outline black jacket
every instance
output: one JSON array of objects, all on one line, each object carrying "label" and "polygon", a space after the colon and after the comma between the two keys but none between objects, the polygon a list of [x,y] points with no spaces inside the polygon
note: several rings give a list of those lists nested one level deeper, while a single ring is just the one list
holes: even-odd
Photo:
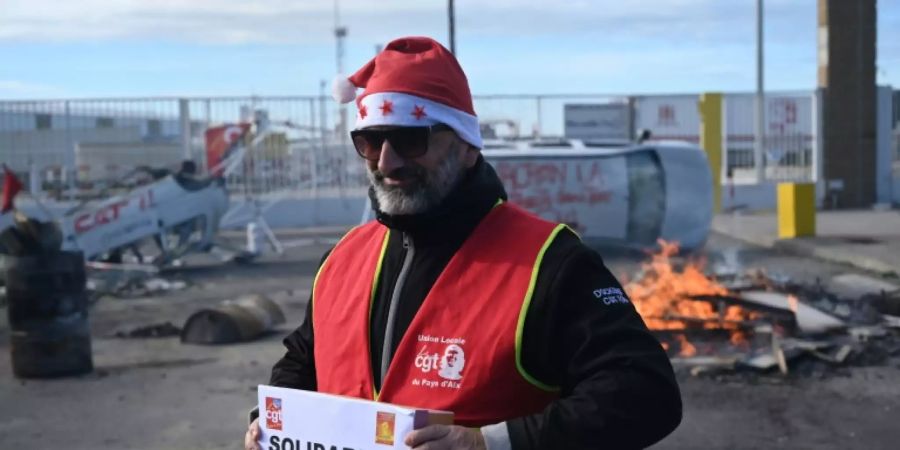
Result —
[{"label": "black jacket", "polygon": [[[657,442],[676,428],[681,419],[681,398],[671,365],[659,343],[648,331],[631,303],[602,301],[594,292],[599,289],[621,287],[597,253],[586,246],[571,232],[563,230],[548,248],[542,263],[523,331],[522,363],[525,370],[543,383],[561,387],[561,398],[547,407],[543,413],[509,420],[507,424],[513,449],[557,449],[642,448]],[[379,212],[373,195],[377,219],[385,225],[400,232],[391,233],[373,307],[371,333],[372,364],[376,385],[380,385],[380,364],[389,303],[406,251],[403,245],[403,235],[407,235],[415,249],[411,269],[400,293],[393,338],[393,352],[432,285],[451,257],[482,218],[500,198],[507,199],[502,184],[491,166],[481,159],[441,206],[426,214],[415,216],[389,216]],[[300,327],[283,340],[288,352],[273,367],[270,384],[315,391],[316,382],[313,352],[314,335],[308,307],[306,318]]]}]

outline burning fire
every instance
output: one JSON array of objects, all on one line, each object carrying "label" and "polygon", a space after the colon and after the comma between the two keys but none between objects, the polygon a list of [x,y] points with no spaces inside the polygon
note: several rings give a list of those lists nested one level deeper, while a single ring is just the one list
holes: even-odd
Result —
[{"label": "burning fire", "polygon": [[[659,240],[660,251],[652,255],[650,261],[643,264],[641,277],[623,286],[649,328],[657,330],[676,330],[692,328],[733,330],[731,338],[732,344],[737,345],[745,342],[744,334],[739,330],[740,323],[753,319],[755,313],[732,305],[718,310],[709,302],[693,300],[691,296],[704,295],[729,295],[728,289],[704,274],[702,264],[695,262],[686,264],[683,269],[677,270],[673,265],[671,259],[678,251],[678,243]],[[678,335],[681,356],[693,356],[697,351],[684,335]]]},{"label": "burning fire", "polygon": [[684,334],[680,334],[676,336],[680,345],[680,349],[679,356],[687,357],[691,357],[696,355],[697,351],[696,347],[688,341]]}]

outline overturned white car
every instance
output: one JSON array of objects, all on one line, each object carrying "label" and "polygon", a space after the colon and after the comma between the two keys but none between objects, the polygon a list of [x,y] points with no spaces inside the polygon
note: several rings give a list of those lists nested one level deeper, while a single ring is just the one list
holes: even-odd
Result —
[{"label": "overturned white car", "polygon": [[511,200],[545,218],[570,225],[587,243],[622,245],[642,248],[654,245],[658,239],[678,242],[683,249],[694,249],[703,246],[709,233],[712,217],[712,176],[703,150],[685,143],[665,141],[639,143],[586,142],[562,140],[549,142],[487,142],[483,151],[486,159],[494,166],[503,182]]}]

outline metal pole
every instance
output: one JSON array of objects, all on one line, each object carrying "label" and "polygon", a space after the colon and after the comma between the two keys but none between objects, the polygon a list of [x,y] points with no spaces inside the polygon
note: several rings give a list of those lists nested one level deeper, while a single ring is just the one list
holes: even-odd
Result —
[{"label": "metal pole", "polygon": [[763,182],[765,166],[763,160],[765,144],[764,119],[765,96],[764,98],[764,58],[763,35],[763,23],[764,17],[763,4],[763,0],[757,0],[756,8],[757,44],[756,66],[757,72],[756,76],[757,80],[755,104],[755,111],[754,154],[754,165],[757,182]]},{"label": "metal pole", "polygon": [[454,0],[448,0],[448,14],[449,36],[450,49],[451,53],[456,54],[455,37],[455,15]]},{"label": "metal pole", "polygon": [[183,160],[193,160],[192,156],[191,139],[192,139],[191,132],[190,109],[188,100],[183,98],[178,100],[179,105],[179,109],[181,140],[183,156]]},{"label": "metal pole", "polygon": [[[343,77],[344,41],[347,35],[347,27],[340,26],[339,1],[335,0],[334,5],[334,18],[335,26],[334,30],[336,41],[336,62],[337,76]],[[338,126],[336,131],[338,135],[338,142],[343,144],[346,143],[347,125],[347,106],[342,103],[339,107]]]},{"label": "metal pole", "polygon": [[813,92],[812,99],[812,132],[814,136],[813,141],[811,159],[811,179],[816,185],[817,192],[816,197],[817,199],[821,198],[820,193],[823,193],[825,184],[822,157],[823,153],[824,131],[823,110],[824,112],[824,88],[819,87]]},{"label": "metal pole", "polygon": [[[327,124],[325,88],[326,84],[326,80],[320,80],[320,87],[319,105],[320,115],[320,125],[321,151],[316,156],[322,155],[323,160],[328,161],[325,159],[329,154],[327,147],[327,140],[326,136]],[[319,181],[317,177],[318,163],[318,158],[314,158],[312,162],[313,168],[312,180],[314,188],[313,197],[317,199]],[[317,206],[314,202],[314,213],[315,215]]]},{"label": "metal pole", "polygon": [[67,161],[66,167],[61,175],[64,177],[65,187],[65,192],[75,187],[77,168],[77,152],[74,144],[72,135],[71,112],[70,101],[64,101],[65,127],[65,137],[67,152]]},{"label": "metal pole", "polygon": [[[312,223],[317,225],[317,210],[315,203],[317,196],[316,157],[316,147],[315,140],[317,132],[323,129],[318,128],[316,117],[316,99],[309,99],[310,129],[310,143],[307,155],[308,157],[306,161],[309,175],[310,176],[308,190],[312,194],[313,202]],[[324,90],[324,86],[320,86],[320,91]],[[320,92],[320,97],[325,93]],[[303,185],[299,184],[302,190]],[[298,179],[300,178],[298,173]]]},{"label": "metal pole", "polygon": [[[211,99],[207,98],[204,102],[205,122],[204,130],[207,130],[210,128],[212,120],[211,103]],[[209,169],[206,151],[205,150],[201,152],[200,160],[201,160],[203,169],[208,173],[208,169]],[[204,150],[205,148],[205,131],[204,132]]]}]

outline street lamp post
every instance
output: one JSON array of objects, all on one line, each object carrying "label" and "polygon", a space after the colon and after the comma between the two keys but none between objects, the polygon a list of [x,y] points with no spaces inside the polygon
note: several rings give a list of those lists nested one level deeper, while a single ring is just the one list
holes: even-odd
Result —
[{"label": "street lamp post", "polygon": [[754,165],[756,178],[758,183],[763,182],[764,172],[764,161],[763,161],[765,145],[764,114],[765,103],[764,90],[764,59],[763,26],[764,15],[763,10],[763,0],[757,0],[756,5],[756,48],[757,52],[756,57],[756,84],[755,107],[754,136]]},{"label": "street lamp post", "polygon": [[454,0],[448,0],[448,15],[449,37],[450,49],[451,53],[456,54],[455,39],[455,19],[454,4]]}]

